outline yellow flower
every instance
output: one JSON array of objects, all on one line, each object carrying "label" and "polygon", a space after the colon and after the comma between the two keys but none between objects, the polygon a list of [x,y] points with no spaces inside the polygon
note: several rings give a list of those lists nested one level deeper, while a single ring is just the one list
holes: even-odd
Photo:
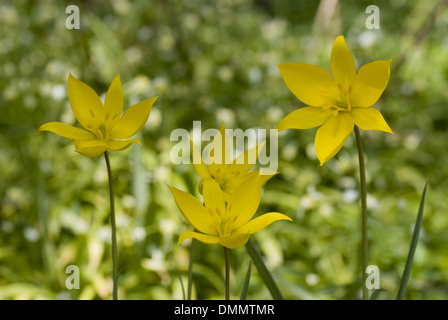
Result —
[{"label": "yellow flower", "polygon": [[115,77],[107,92],[105,99],[104,106],[96,92],[86,84],[76,79],[70,74],[68,81],[68,93],[71,107],[74,114],[78,121],[86,130],[59,122],[52,122],[46,123],[39,127],[39,131],[49,131],[57,134],[61,136],[75,141],[76,152],[91,157],[96,157],[108,150],[116,151],[125,149],[133,143],[141,143],[138,138],[126,140],[138,132],[144,125],[147,121],[153,105],[157,97],[144,100],[128,108],[123,115],[123,94],[119,74]]},{"label": "yellow flower", "polygon": [[315,138],[316,153],[321,165],[337,154],[352,131],[355,125],[364,130],[378,130],[393,133],[379,111],[371,107],[380,97],[387,85],[390,74],[390,66],[391,60],[375,61],[364,65],[357,71],[353,57],[347,47],[343,36],[338,36],[333,45],[330,63],[333,77],[325,70],[317,66],[301,63],[286,63],[278,66],[285,83],[295,96],[308,106],[294,111],[281,120],[277,126],[277,130],[292,129],[305,129],[320,127],[317,131]]},{"label": "yellow flower", "polygon": [[[213,150],[216,162],[205,164],[198,149],[194,145],[190,139],[192,150],[194,168],[201,178],[199,185],[199,190],[202,195],[203,186],[204,182],[209,179],[213,179],[217,181],[223,192],[226,201],[228,201],[230,196],[239,185],[248,179],[255,176],[259,176],[259,180],[262,186],[271,178],[278,173],[276,172],[260,175],[260,170],[255,170],[248,172],[254,165],[265,143],[261,143],[257,146],[246,151],[238,157],[232,160],[230,158],[231,153],[229,139],[226,134],[224,126],[222,124],[219,131],[215,136],[210,145],[210,150]],[[195,159],[200,159],[200,163],[195,163]]]},{"label": "yellow flower", "polygon": [[243,246],[248,240],[250,235],[266,227],[276,220],[292,220],[288,217],[280,213],[274,212],[267,213],[251,220],[259,205],[261,194],[261,185],[259,176],[254,175],[238,186],[235,191],[230,197],[229,202],[226,204],[223,193],[217,182],[213,179],[209,179],[204,182],[203,190],[204,206],[200,201],[190,194],[173,187],[170,187],[178,207],[185,219],[195,228],[203,233],[187,231],[182,234],[179,239],[178,244],[188,238],[194,238],[204,243],[209,244],[219,243],[228,248],[237,248]]}]

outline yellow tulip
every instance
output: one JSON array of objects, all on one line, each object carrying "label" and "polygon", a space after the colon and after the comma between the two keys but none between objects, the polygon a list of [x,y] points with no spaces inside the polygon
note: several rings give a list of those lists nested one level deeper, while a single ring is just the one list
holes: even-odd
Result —
[{"label": "yellow tulip", "polygon": [[184,217],[198,232],[185,231],[180,237],[178,243],[179,244],[188,238],[194,238],[206,244],[214,244],[218,243],[228,248],[237,248],[243,246],[248,240],[250,235],[266,227],[276,220],[292,220],[284,214],[274,212],[266,213],[254,219],[252,219],[260,203],[261,191],[262,187],[258,176],[254,175],[238,186],[230,197],[228,203],[225,201],[223,192],[217,182],[213,179],[204,180],[203,191],[204,204],[190,194],[173,187],[170,187],[178,207]]},{"label": "yellow tulip", "polygon": [[307,106],[294,111],[281,120],[277,126],[277,130],[292,129],[305,129],[320,127],[317,131],[315,138],[316,153],[321,165],[337,154],[352,131],[355,125],[364,130],[378,130],[393,133],[381,114],[378,110],[371,107],[381,96],[389,81],[391,60],[375,61],[364,65],[357,71],[353,57],[347,47],[343,36],[339,36],[335,41],[332,49],[330,62],[332,75],[324,69],[316,66],[303,63],[286,63],[278,66],[284,81],[293,94]]},{"label": "yellow tulip", "polygon": [[59,122],[52,122],[46,123],[39,127],[39,131],[49,131],[57,134],[61,136],[75,141],[76,152],[91,157],[96,157],[108,150],[117,151],[125,149],[133,143],[141,143],[138,138],[127,140],[141,129],[147,121],[153,105],[157,97],[146,99],[128,108],[123,115],[123,94],[119,74],[115,77],[106,94],[104,106],[96,92],[86,84],[78,80],[70,74],[68,81],[68,92],[71,108],[77,120],[85,129],[83,129]]},{"label": "yellow tulip", "polygon": [[[265,143],[261,143],[257,146],[246,151],[238,157],[232,160],[230,156],[231,151],[228,137],[225,133],[225,129],[222,124],[220,129],[212,141],[210,150],[214,150],[215,156],[219,161],[208,163],[207,167],[200,153],[190,139],[193,157],[193,164],[196,171],[201,178],[199,185],[199,190],[202,195],[203,186],[204,182],[209,179],[213,179],[217,181],[223,192],[226,201],[228,201],[231,195],[237,187],[248,179],[259,175],[259,181],[262,186],[271,178],[278,173],[273,171],[272,173],[260,175],[260,170],[249,171],[254,165]],[[195,163],[195,159],[200,159],[200,163]],[[255,155],[254,159],[250,159],[251,155]]]}]

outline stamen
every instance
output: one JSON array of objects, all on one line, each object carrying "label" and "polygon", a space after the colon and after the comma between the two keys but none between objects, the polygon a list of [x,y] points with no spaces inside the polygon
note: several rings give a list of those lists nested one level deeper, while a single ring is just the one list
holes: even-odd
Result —
[{"label": "stamen", "polygon": [[213,216],[213,212],[209,207],[208,212],[211,216]]},{"label": "stamen", "polygon": [[95,115],[92,109],[89,109],[89,112],[92,117],[95,118]]}]

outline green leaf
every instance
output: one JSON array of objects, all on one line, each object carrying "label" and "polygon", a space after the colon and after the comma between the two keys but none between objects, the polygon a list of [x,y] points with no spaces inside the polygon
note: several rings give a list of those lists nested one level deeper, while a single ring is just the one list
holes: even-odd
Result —
[{"label": "green leaf", "polygon": [[251,272],[252,261],[250,261],[247,273],[245,279],[241,295],[240,300],[245,300],[246,298],[249,285],[250,280]]},{"label": "green leaf", "polygon": [[379,289],[375,289],[372,294],[370,298],[370,300],[377,300],[378,297],[381,292],[386,291],[384,288],[380,287]]},{"label": "green leaf", "polygon": [[274,300],[282,300],[284,299],[273,278],[271,274],[264,264],[261,254],[250,238],[246,244],[246,248],[249,254],[265,284],[270,292]]},{"label": "green leaf", "polygon": [[411,244],[406,263],[405,268],[401,280],[399,291],[397,296],[397,300],[403,300],[405,294],[406,288],[410,278],[413,261],[414,256],[415,252],[418,242],[420,231],[421,231],[423,214],[424,208],[424,204],[428,182],[426,182],[421,198],[420,204],[417,217],[411,242]]}]

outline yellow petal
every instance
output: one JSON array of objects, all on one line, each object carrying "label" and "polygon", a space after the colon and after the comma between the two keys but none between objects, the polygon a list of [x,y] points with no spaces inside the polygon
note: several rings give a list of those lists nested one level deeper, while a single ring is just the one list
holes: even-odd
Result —
[{"label": "yellow petal", "polygon": [[245,245],[249,238],[250,234],[246,233],[245,234],[241,233],[237,234],[233,234],[226,236],[222,237],[219,239],[219,243],[224,246],[231,249],[235,249],[241,247]]},{"label": "yellow petal", "polygon": [[219,131],[215,136],[210,144],[210,153],[214,152],[213,153],[213,157],[207,157],[208,170],[213,177],[219,181],[222,179],[230,164],[232,163],[231,158],[231,151],[230,147],[229,140],[225,133],[225,129],[222,124]]},{"label": "yellow petal", "polygon": [[57,134],[65,138],[73,140],[90,140],[95,139],[95,135],[90,132],[64,123],[58,122],[51,122],[40,125],[39,132],[44,131],[49,131]]},{"label": "yellow petal", "polygon": [[379,111],[373,108],[354,108],[351,112],[352,117],[356,125],[360,128],[364,130],[375,130],[393,133],[393,132]]},{"label": "yellow petal", "polygon": [[185,219],[194,227],[198,230],[204,233],[213,235],[217,235],[218,233],[213,219],[207,211],[205,207],[195,197],[188,193],[173,187],[169,187],[172,192],[178,207]]},{"label": "yellow petal", "polygon": [[192,153],[193,161],[193,165],[196,171],[201,178],[202,179],[206,180],[211,178],[211,176],[207,168],[206,167],[201,155],[201,154],[194,144],[192,140],[190,138],[190,142]]},{"label": "yellow petal", "polygon": [[329,110],[324,110],[321,108],[309,107],[305,107],[296,110],[292,112],[282,119],[279,123],[276,128],[280,131],[287,129],[308,129],[320,126],[327,122],[333,115],[333,111]]},{"label": "yellow petal", "polygon": [[140,139],[136,138],[135,139],[122,141],[113,140],[109,140],[107,143],[108,145],[108,149],[112,150],[113,151],[118,151],[123,150],[127,148],[133,143],[137,143],[141,145]]},{"label": "yellow petal", "polygon": [[260,182],[260,175],[254,175],[248,179],[237,187],[230,197],[227,207],[227,211],[228,217],[232,222],[232,229],[236,229],[247,223],[253,216],[257,210],[260,202],[261,192],[262,186]]},{"label": "yellow petal", "polygon": [[287,220],[292,221],[292,219],[285,215],[280,213],[275,212],[271,212],[262,215],[250,221],[235,231],[237,233],[247,233],[252,234],[266,227],[272,223],[279,220]]},{"label": "yellow petal", "polygon": [[122,117],[110,131],[110,139],[127,139],[135,134],[144,126],[148,119],[151,110],[153,105],[157,98],[157,97],[144,100],[128,108]]},{"label": "yellow petal", "polygon": [[340,84],[346,93],[349,92],[349,88],[353,85],[356,75],[356,66],[352,55],[347,47],[343,36],[338,36],[335,41],[332,49],[330,63],[333,76],[337,84]]},{"label": "yellow petal", "polygon": [[316,154],[319,160],[321,165],[322,165],[327,161],[337,154],[352,131],[354,127],[354,123],[351,116],[349,112],[341,112],[335,117],[334,117],[318,129],[315,138],[315,142]]},{"label": "yellow petal", "polygon": [[351,107],[370,107],[380,98],[388,83],[390,75],[390,66],[391,60],[387,60],[383,61],[377,61],[366,64],[362,67],[360,69],[355,79],[353,87],[350,95]]},{"label": "yellow petal", "polygon": [[[240,184],[244,183],[247,180],[254,177],[255,176],[259,176],[259,181],[262,187],[263,185],[271,178],[277,174],[277,172],[273,172],[269,174],[265,174],[261,175],[259,170],[256,170],[244,173],[233,179],[229,179],[225,185],[224,184],[223,190],[226,201],[227,203],[230,199],[230,196]],[[229,195],[228,197],[226,194],[227,192]]]},{"label": "yellow petal", "polygon": [[224,216],[226,212],[226,208],[223,193],[218,183],[213,179],[206,179],[203,184],[203,195],[205,206],[211,215],[215,215],[221,220]]},{"label": "yellow petal", "polygon": [[215,244],[219,242],[219,238],[216,236],[198,233],[196,232],[186,231],[180,236],[178,241],[178,245],[184,241],[185,239],[192,238],[196,239],[204,243],[209,244]]},{"label": "yellow petal", "polygon": [[119,74],[117,75],[112,82],[106,94],[104,106],[104,114],[105,112],[104,118],[106,125],[106,131],[110,131],[111,128],[118,122],[123,111],[123,93]]},{"label": "yellow petal", "polygon": [[317,66],[303,63],[287,63],[278,65],[278,67],[283,79],[290,90],[300,101],[310,106],[334,105],[335,101],[339,100],[339,91],[334,80],[328,72],[328,71]]},{"label": "yellow petal", "polygon": [[70,74],[68,81],[68,94],[72,110],[80,124],[87,129],[94,132],[98,130],[104,118],[104,112],[102,103],[96,92],[86,84],[78,80]]},{"label": "yellow petal", "polygon": [[106,151],[108,147],[106,143],[106,142],[99,140],[76,140],[75,143],[76,150],[75,151],[81,154],[91,157],[96,157],[100,155]]}]

